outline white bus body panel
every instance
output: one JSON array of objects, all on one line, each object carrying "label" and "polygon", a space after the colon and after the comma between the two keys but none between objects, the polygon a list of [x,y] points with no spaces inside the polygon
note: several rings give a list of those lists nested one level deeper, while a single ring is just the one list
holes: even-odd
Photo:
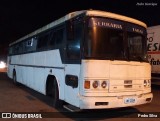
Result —
[{"label": "white bus body panel", "polygon": [[[91,80],[89,81],[99,80],[100,82],[99,87],[95,89],[93,88],[91,83],[91,89],[84,89],[84,83],[81,83],[80,104],[80,108],[84,109],[99,108],[110,108],[123,107],[137,105],[148,103],[152,100],[148,101],[147,103],[146,98],[148,98],[152,99],[153,96],[151,92],[151,88],[149,84],[148,87],[144,87],[144,80],[150,80],[151,76],[150,72],[151,70],[150,65],[149,63],[135,62],[118,61],[96,60],[83,60],[82,63],[81,69],[83,80]],[[123,103],[126,98],[132,98],[136,99],[134,103],[127,104]],[[108,80],[108,87],[104,89],[100,85],[103,80]],[[132,80],[131,88],[125,87],[124,81],[126,80]],[[96,102],[106,102],[109,104],[107,105],[99,105],[95,106]]]},{"label": "white bus body panel", "polygon": [[[53,75],[56,77],[58,85],[63,87],[64,89],[64,82],[61,81],[64,81],[64,65],[62,64],[59,52],[59,50],[49,50],[51,51],[46,51],[33,53],[18,55],[16,55],[8,57],[8,61],[10,61],[8,65],[9,65],[8,76],[11,78],[13,78],[13,69],[17,70],[16,71],[16,77],[18,82],[23,84],[43,94],[47,93],[46,92],[46,82],[48,75]],[[64,91],[61,91],[60,89],[60,95],[63,100],[64,98]],[[52,73],[50,72],[52,69]]]},{"label": "white bus body panel", "polygon": [[8,57],[8,62],[9,60],[11,64],[7,64],[9,65],[8,76],[11,78],[13,78],[13,72],[14,68],[16,70],[17,82],[21,83],[43,94],[46,94],[46,84],[47,78],[50,74],[51,75],[55,76],[58,84],[59,89],[59,93],[60,99],[65,101],[69,103],[78,107],[79,105],[79,98],[77,98],[77,97],[79,93],[79,87],[77,88],[72,88],[71,86],[67,86],[65,83],[65,75],[76,75],[79,79],[80,69],[80,64],[75,64],[69,65],[71,64],[65,64],[67,65],[62,64],[60,55],[59,50],[49,50],[51,51],[46,51],[33,53],[18,55],[16,55]]},{"label": "white bus body panel", "polygon": [[65,83],[65,91],[64,89],[65,93],[64,91],[65,95],[65,101],[72,105],[77,106],[75,107],[79,107],[79,96],[78,98],[79,94],[79,84],[82,83],[80,79],[80,64],[66,64],[65,67],[65,75],[74,75],[78,77],[78,87],[76,88],[71,87],[73,86],[67,86]]}]

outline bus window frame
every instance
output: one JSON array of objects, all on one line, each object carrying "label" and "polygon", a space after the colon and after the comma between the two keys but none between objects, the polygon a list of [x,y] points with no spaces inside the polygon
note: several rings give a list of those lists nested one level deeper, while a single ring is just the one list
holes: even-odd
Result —
[{"label": "bus window frame", "polygon": [[[85,33],[84,35],[85,27],[85,16],[81,15],[83,16],[79,16],[71,19],[71,20],[64,22],[66,23],[66,37],[65,48],[64,47],[65,53],[65,63],[71,64],[75,63],[73,64],[81,64],[81,60],[83,55],[83,45],[84,39]],[[74,42],[75,38],[75,26],[79,24],[81,24],[82,30],[81,39],[79,43],[80,47],[79,52],[79,58],[75,59],[72,59],[67,56],[67,52],[68,48],[67,46],[69,42],[70,43]],[[67,25],[68,23],[73,25],[70,25],[71,26],[73,27],[72,34],[72,38],[68,38],[68,31],[69,29],[67,28],[69,25]]]}]

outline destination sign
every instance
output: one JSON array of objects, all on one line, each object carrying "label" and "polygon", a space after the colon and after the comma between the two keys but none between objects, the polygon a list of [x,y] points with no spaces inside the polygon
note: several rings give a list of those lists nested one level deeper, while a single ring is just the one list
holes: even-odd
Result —
[{"label": "destination sign", "polygon": [[126,29],[127,27],[127,31],[132,32],[138,33],[141,34],[146,34],[146,29],[143,27],[135,24],[127,23],[126,27],[127,25]]},{"label": "destination sign", "polygon": [[118,29],[122,30],[123,28],[123,22],[118,21],[110,19],[102,18],[91,18],[89,22],[89,27],[96,27],[94,26],[98,27],[102,27],[109,28]]},{"label": "destination sign", "polygon": [[89,27],[99,27],[108,28],[122,30],[126,31],[131,32],[142,34],[146,34],[146,29],[143,27],[138,25],[123,21],[115,20],[107,18],[91,18],[89,21]]}]

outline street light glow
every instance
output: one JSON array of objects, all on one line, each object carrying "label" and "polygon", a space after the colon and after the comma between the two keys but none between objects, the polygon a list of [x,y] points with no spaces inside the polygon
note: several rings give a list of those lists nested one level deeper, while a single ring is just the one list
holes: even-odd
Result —
[{"label": "street light glow", "polygon": [[2,61],[0,61],[0,69],[2,69],[6,67],[6,64]]}]

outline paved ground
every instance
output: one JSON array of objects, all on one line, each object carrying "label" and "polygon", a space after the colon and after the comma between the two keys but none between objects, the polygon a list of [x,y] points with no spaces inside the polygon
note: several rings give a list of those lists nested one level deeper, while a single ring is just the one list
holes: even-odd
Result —
[{"label": "paved ground", "polygon": [[[122,120],[126,121],[133,120],[136,118],[137,121],[142,120],[144,120],[144,118],[138,118],[138,114],[144,114],[148,115],[149,114],[147,113],[156,115],[157,113],[160,117],[160,86],[152,86],[152,91],[154,95],[154,99],[153,99],[152,103],[134,107],[116,109],[100,110],[86,110],[81,113],[75,114],[71,113],[64,109],[54,109],[52,106],[52,99],[49,98],[41,94],[22,85],[15,86],[12,81],[7,76],[5,72],[1,70],[0,75],[0,112],[13,112],[22,113],[27,112],[29,113],[34,112],[42,114],[43,116],[46,115],[54,117],[55,118],[46,118],[41,120],[45,121],[49,121],[52,120],[59,121],[64,120],[66,121],[77,120],[81,121],[86,120],[84,121],[93,120],[97,120],[112,121],[116,120],[120,121]],[[29,120],[34,120],[36,121],[36,119],[0,119],[0,121],[10,120],[19,121],[26,120],[31,121]],[[145,120],[154,121],[159,120],[156,118],[145,118]]]}]

